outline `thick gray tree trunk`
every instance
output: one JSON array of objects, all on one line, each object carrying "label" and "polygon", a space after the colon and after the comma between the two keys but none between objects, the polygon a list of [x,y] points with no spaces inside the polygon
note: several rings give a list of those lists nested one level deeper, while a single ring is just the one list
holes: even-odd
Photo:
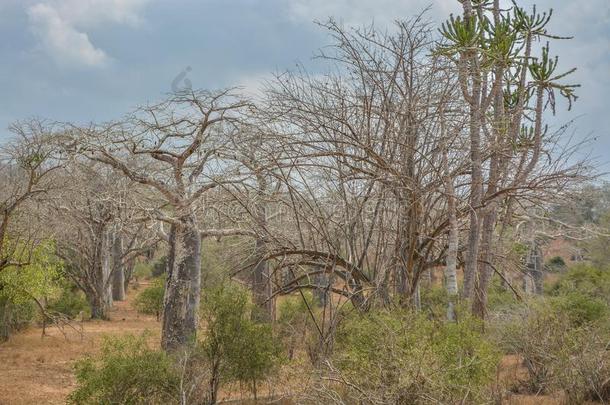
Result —
[{"label": "thick gray tree trunk", "polygon": [[110,272],[108,239],[105,231],[102,227],[97,234],[97,243],[93,260],[92,266],[89,272],[90,276],[88,288],[85,292],[91,309],[91,319],[107,319],[107,312],[112,304],[112,297],[109,280]]},{"label": "thick gray tree trunk", "polygon": [[[269,264],[265,257],[267,250],[266,242],[261,238],[256,238],[255,245],[255,263],[251,275],[251,286],[253,294],[254,303],[259,309],[251,314],[255,320],[267,322],[274,320],[274,300],[269,298],[272,296],[272,288]],[[267,227],[267,214],[266,209],[262,202],[257,203],[257,219],[261,228]],[[266,188],[264,179],[259,176],[259,183],[262,188],[261,193]]]},{"label": "thick gray tree trunk", "polygon": [[112,279],[112,274],[111,251],[112,247],[110,234],[107,233],[105,236],[104,245],[102,252],[102,268],[104,292],[103,298],[108,308],[112,308],[113,304]]},{"label": "thick gray tree trunk", "polygon": [[[482,115],[481,106],[481,91],[482,87],[481,76],[478,66],[477,55],[473,53],[467,57],[468,77],[460,76],[461,84],[463,91],[467,92],[469,79],[471,83],[471,91],[469,97],[469,128],[471,173],[470,196],[470,226],[468,236],[468,248],[466,254],[464,272],[464,281],[462,295],[466,298],[471,298],[473,293],[475,278],[477,274],[480,242],[481,220],[480,215],[483,190],[482,156],[481,151],[481,121]],[[472,17],[472,4],[469,0],[462,3],[464,11],[464,19],[467,23]]]},{"label": "thick gray tree trunk", "polygon": [[124,267],[123,271],[124,277],[124,289],[125,293],[127,292],[129,285],[133,275],[133,271],[135,267],[135,260],[136,259],[133,258],[129,259]]},{"label": "thick gray tree trunk", "polygon": [[201,236],[196,226],[194,216],[189,216],[181,219],[181,223],[173,228],[174,235],[170,238],[170,242],[173,246],[168,260],[169,270],[167,277],[164,304],[162,335],[161,343],[164,350],[172,351],[184,345],[191,339],[195,339],[198,323],[198,310],[200,302],[201,284]]},{"label": "thick gray tree trunk", "polygon": [[123,249],[123,243],[122,236],[118,233],[113,237],[112,252],[112,264],[113,268],[112,283],[112,298],[116,301],[125,301],[125,278],[124,267],[122,263]]}]

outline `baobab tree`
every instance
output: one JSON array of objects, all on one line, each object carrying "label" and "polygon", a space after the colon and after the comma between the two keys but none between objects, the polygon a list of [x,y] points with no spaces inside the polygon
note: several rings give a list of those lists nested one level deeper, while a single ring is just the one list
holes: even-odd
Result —
[{"label": "baobab tree", "polygon": [[181,346],[196,334],[201,287],[201,228],[197,219],[205,209],[202,198],[205,193],[221,185],[242,181],[234,166],[222,157],[222,151],[236,134],[240,117],[249,104],[236,96],[229,90],[214,92],[188,90],[174,94],[164,102],[139,108],[123,121],[99,127],[81,128],[75,131],[81,146],[80,151],[89,158],[112,167],[115,171],[145,188],[149,194],[146,209],[149,217],[171,224],[173,230],[164,302],[162,345],[164,349],[171,350]]},{"label": "baobab tree", "polygon": [[[142,223],[133,223],[141,220],[134,217],[135,212],[130,206],[134,202],[126,199],[129,182],[116,180],[112,172],[105,166],[77,157],[55,174],[56,180],[62,184],[61,188],[49,198],[41,208],[46,214],[47,237],[56,241],[56,253],[65,263],[64,272],[85,294],[90,305],[92,318],[105,319],[114,299],[124,299],[124,296],[113,294],[116,280],[115,274],[121,271],[125,263],[144,252],[156,239],[156,235],[142,231]],[[120,250],[114,245],[118,234],[127,241]],[[131,228],[138,228],[135,232]]]}]

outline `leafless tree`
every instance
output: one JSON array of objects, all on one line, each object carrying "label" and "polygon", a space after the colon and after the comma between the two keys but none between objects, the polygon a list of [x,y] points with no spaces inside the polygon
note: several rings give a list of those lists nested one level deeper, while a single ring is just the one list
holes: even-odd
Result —
[{"label": "leafless tree", "polygon": [[150,217],[172,225],[171,252],[164,304],[162,346],[169,351],[183,344],[197,332],[197,313],[200,300],[201,266],[201,230],[197,218],[206,208],[202,202],[202,195],[219,186],[243,180],[231,163],[223,158],[223,150],[237,131],[240,114],[249,105],[228,90],[213,93],[201,91],[186,91],[172,95],[162,103],[142,107],[121,122],[100,127],[82,128],[77,131],[82,152],[91,159],[109,165],[118,173],[143,186],[148,192],[147,210]]}]

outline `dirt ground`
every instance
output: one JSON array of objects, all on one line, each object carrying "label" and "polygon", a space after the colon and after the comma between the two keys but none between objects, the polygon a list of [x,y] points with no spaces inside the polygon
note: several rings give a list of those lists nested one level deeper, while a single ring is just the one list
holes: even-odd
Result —
[{"label": "dirt ground", "polygon": [[[149,331],[156,345],[160,337],[160,323],[156,321],[155,317],[139,314],[131,307],[131,301],[136,295],[133,291],[126,302],[117,302],[109,314],[110,321],[87,321],[74,323],[77,330],[65,329],[66,337],[55,327],[48,328],[46,337],[41,338],[41,328],[34,327],[15,335],[6,343],[0,345],[0,405],[64,404],[67,395],[75,388],[75,379],[73,373],[73,365],[75,361],[86,354],[92,354],[97,351],[104,336],[109,335],[141,334],[145,330]],[[524,371],[518,358],[511,356],[505,356],[498,379],[502,381],[515,381],[522,376]],[[558,398],[534,396],[513,395],[504,402],[511,405],[554,405],[562,403]],[[299,377],[292,375],[287,380]],[[81,338],[80,327],[83,332]]]},{"label": "dirt ground", "polygon": [[160,330],[160,323],[156,321],[154,316],[139,315],[131,306],[131,300],[136,294],[132,293],[126,302],[116,302],[109,314],[110,321],[95,321],[75,322],[74,327],[83,329],[82,340],[79,332],[66,328],[67,339],[56,327],[47,328],[47,336],[41,338],[41,328],[32,328],[11,337],[9,341],[0,345],[0,405],[58,404],[64,404],[66,396],[74,389],[75,383],[73,372],[73,365],[76,360],[86,354],[92,354],[98,350],[103,336],[108,335],[140,334],[145,330],[149,330],[152,338],[159,340]]}]

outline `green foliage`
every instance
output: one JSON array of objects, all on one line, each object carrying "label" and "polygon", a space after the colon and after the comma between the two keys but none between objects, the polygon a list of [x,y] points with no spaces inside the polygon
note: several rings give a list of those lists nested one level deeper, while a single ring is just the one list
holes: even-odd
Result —
[{"label": "green foliage", "polygon": [[159,277],[164,274],[166,273],[168,261],[168,256],[164,255],[154,262],[152,266],[151,275],[153,277]]},{"label": "green foliage", "polygon": [[153,268],[150,264],[143,262],[137,262],[134,267],[133,274],[138,280],[142,280],[151,278],[152,276]]},{"label": "green foliage", "polygon": [[75,366],[78,388],[69,396],[69,402],[75,404],[163,404],[178,403],[180,377],[170,357],[164,352],[150,349],[146,340],[146,335],[135,337],[130,335],[125,337],[115,338],[108,338],[104,341],[101,352],[98,356],[85,358],[78,361]]},{"label": "green foliage", "polygon": [[159,318],[163,308],[163,303],[165,288],[165,284],[163,278],[159,278],[153,280],[150,286],[141,291],[135,299],[134,304],[138,312],[145,314],[155,315],[159,321]]},{"label": "green foliage", "polygon": [[528,253],[530,248],[527,244],[519,242],[515,242],[512,247],[512,251],[519,257],[524,257]]},{"label": "green foliage", "polygon": [[435,322],[411,313],[395,310],[391,312],[377,311],[362,315],[355,314],[344,322],[338,330],[333,359],[335,364],[346,379],[359,389],[348,394],[347,403],[363,393],[384,403],[426,403],[433,401],[444,403],[462,400],[479,401],[487,395],[486,390],[493,377],[500,357],[493,347],[480,333],[481,325],[472,319],[465,319],[458,323]]},{"label": "green foliage", "polygon": [[490,325],[500,346],[507,352],[518,354],[522,358],[527,371],[527,378],[518,383],[517,389],[532,393],[541,393],[562,390],[566,393],[568,402],[580,403],[588,399],[608,399],[610,395],[610,357],[606,349],[610,297],[610,273],[595,267],[583,264],[574,267],[562,274],[560,279],[547,289],[548,297],[531,300],[524,305],[516,305]]},{"label": "green foliage", "polygon": [[33,300],[56,295],[59,291],[57,282],[60,277],[61,263],[54,255],[54,244],[50,241],[45,241],[30,250],[18,248],[15,250],[22,253],[12,260],[29,263],[22,266],[9,266],[3,269],[0,273],[0,339],[6,340],[12,332],[22,329],[36,319],[36,307]]},{"label": "green foliage", "polygon": [[443,51],[449,53],[476,47],[479,44],[483,37],[484,22],[480,22],[478,18],[474,17],[469,19],[468,21],[464,21],[460,16],[455,17],[451,14],[450,19],[443,23],[441,29],[439,30],[443,37],[449,42],[450,46],[443,49]]},{"label": "green foliage", "polygon": [[38,298],[52,295],[58,292],[56,280],[60,277],[61,263],[54,255],[54,245],[51,241],[47,241],[40,244],[29,252],[29,257],[15,258],[15,260],[26,261],[29,263],[23,266],[10,266],[4,269],[0,273],[0,297],[4,297],[10,299],[13,303],[18,304],[30,300],[34,297]]},{"label": "green foliage", "polygon": [[250,320],[252,305],[248,291],[236,284],[226,283],[205,291],[202,298],[202,311],[201,315],[207,327],[206,333],[200,345],[206,359],[212,370],[211,381],[223,382],[238,381],[249,384],[256,393],[256,383],[274,371],[281,361],[281,345],[274,336],[270,325],[266,324],[256,323]]},{"label": "green foliage", "polygon": [[513,291],[509,288],[503,287],[500,279],[494,278],[488,292],[488,309],[491,311],[504,311],[516,307],[520,304]]},{"label": "green foliage", "polygon": [[562,272],[567,269],[567,266],[564,260],[561,256],[554,256],[547,261],[545,267],[548,272]]},{"label": "green foliage", "polygon": [[310,291],[304,291],[303,296],[296,294],[282,297],[278,304],[277,311],[277,329],[280,337],[288,351],[288,358],[292,359],[298,343],[303,341],[306,336],[311,316],[309,312],[308,308],[315,308],[319,305],[315,299],[314,294]]},{"label": "green foliage", "polygon": [[231,260],[235,260],[235,251],[233,245],[240,237],[227,237],[217,241],[209,238],[202,241],[202,252],[206,252],[201,256],[201,267],[207,270],[202,275],[202,284],[211,288],[217,287],[226,283],[232,270]]},{"label": "green foliage", "polygon": [[85,314],[89,315],[90,309],[84,293],[77,288],[71,283],[66,280],[59,281],[61,291],[58,296],[52,298],[48,301],[47,308],[49,311],[64,314],[71,318],[75,317],[82,312]]},{"label": "green foliage", "polygon": [[549,301],[554,310],[566,316],[572,325],[578,326],[606,319],[609,313],[609,309],[607,303],[603,300],[599,298],[590,296],[578,291],[574,291],[562,296],[554,297]]},{"label": "green foliage", "polygon": [[[585,242],[584,246],[591,261],[596,267],[610,269],[610,254],[608,254],[610,247],[610,221],[610,208],[605,207],[605,208],[598,220],[599,226],[603,229],[603,233]],[[610,185],[606,185],[606,193],[610,193]]]},{"label": "green foliage", "polygon": [[606,303],[610,303],[610,271],[603,270],[589,265],[581,264],[572,268],[557,282],[551,286],[548,290],[549,295],[554,296],[559,296],[566,295],[575,292],[594,298],[598,298],[605,301]]},{"label": "green foliage", "polygon": [[533,304],[530,308],[523,308],[511,317],[497,325],[499,344],[506,352],[520,355],[528,373],[528,378],[519,382],[519,388],[532,393],[547,393],[552,385],[552,366],[553,356],[561,350],[567,338],[571,323],[564,317],[550,308],[544,302]]},{"label": "green foliage", "polygon": [[421,288],[421,306],[423,311],[429,314],[435,319],[441,320],[446,318],[447,314],[447,307],[449,303],[449,297],[445,288],[439,287],[433,287],[429,288]]},{"label": "green foliage", "polygon": [[8,339],[13,332],[21,330],[25,328],[37,319],[38,309],[33,301],[18,301],[17,303],[13,303],[10,298],[0,296],[0,341],[4,341]]},{"label": "green foliage", "polygon": [[320,304],[314,295],[312,291],[303,291],[303,294],[294,294],[282,297],[278,304],[277,311],[277,322],[280,324],[284,324],[289,325],[300,324],[310,316],[308,308],[313,309],[319,307]]},{"label": "green foliage", "polygon": [[574,404],[580,404],[590,401],[595,401],[606,403],[610,400],[610,352],[607,348],[608,344],[608,330],[597,328],[580,328],[570,333],[570,340],[557,355],[557,359],[553,362],[554,382],[555,387],[562,390],[566,395],[565,403]]}]

